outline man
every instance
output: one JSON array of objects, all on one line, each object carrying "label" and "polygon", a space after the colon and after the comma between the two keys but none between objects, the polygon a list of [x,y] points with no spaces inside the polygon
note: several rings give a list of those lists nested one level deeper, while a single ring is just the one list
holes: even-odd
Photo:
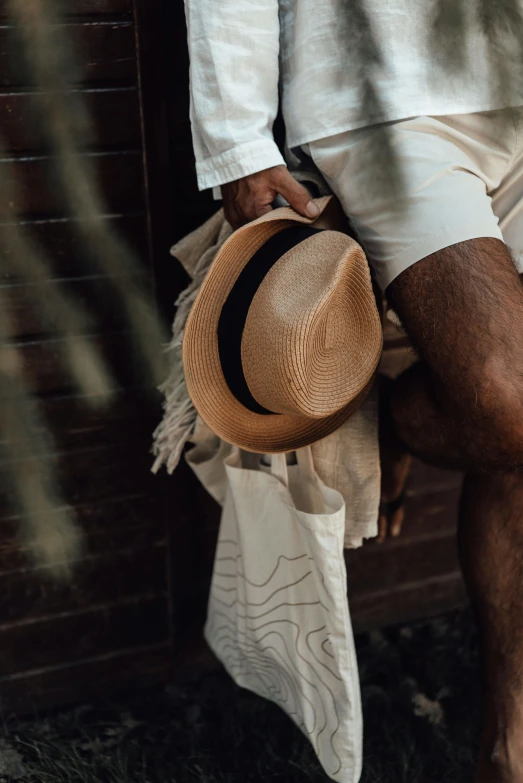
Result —
[{"label": "man", "polygon": [[[485,665],[485,714],[476,783],[519,783],[523,782],[523,400],[523,286],[517,273],[523,271],[523,109],[523,81],[518,73],[512,87],[506,83],[521,43],[521,0],[366,0],[186,0],[191,62],[191,116],[200,189],[221,186],[226,214],[234,228],[267,212],[279,193],[301,214],[313,216],[315,208],[306,191],[289,174],[271,134],[281,87],[288,146],[301,155],[310,155],[339,198],[367,252],[377,279],[405,326],[422,361],[401,376],[390,391],[386,408],[396,435],[409,451],[432,464],[466,471],[461,504],[460,549],[464,573],[479,620]],[[392,187],[387,171],[396,165],[398,187]]]}]

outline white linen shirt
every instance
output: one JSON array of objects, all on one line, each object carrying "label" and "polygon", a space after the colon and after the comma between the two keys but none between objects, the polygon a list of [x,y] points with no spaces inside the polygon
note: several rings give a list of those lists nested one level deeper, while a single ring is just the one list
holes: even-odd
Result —
[{"label": "white linen shirt", "polygon": [[[191,123],[199,189],[214,187],[284,162],[271,132],[278,108],[280,87],[289,148],[365,125],[416,116],[469,113],[503,108],[509,105],[523,105],[523,79],[519,78],[510,96],[498,89],[499,77],[492,65],[489,49],[477,17],[475,1],[465,0],[466,34],[461,44],[465,65],[459,72],[446,69],[432,32],[435,4],[426,0],[231,0],[185,0],[190,60]],[[381,52],[381,63],[371,71],[381,104],[379,117],[362,113],[362,90],[361,35],[351,27],[351,7],[356,2],[366,10],[370,27]],[[503,44],[503,56],[509,61],[517,44],[507,32]]]}]

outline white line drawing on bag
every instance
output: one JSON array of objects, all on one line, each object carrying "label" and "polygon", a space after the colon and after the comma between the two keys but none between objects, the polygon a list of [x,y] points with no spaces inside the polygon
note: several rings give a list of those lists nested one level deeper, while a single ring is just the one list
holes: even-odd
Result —
[{"label": "white line drawing on bag", "polygon": [[[228,608],[232,607],[237,603],[244,606],[246,605],[253,606],[262,606],[269,602],[277,593],[294,586],[304,581],[307,577],[311,575],[313,571],[309,571],[304,575],[294,582],[285,585],[277,589],[266,599],[260,603],[247,601],[248,602],[243,602],[238,599],[230,604],[228,604],[220,599],[216,598],[214,599]],[[217,576],[232,578],[236,578],[237,575],[225,574],[214,574]],[[317,604],[321,605],[325,611],[329,611],[319,600]],[[221,589],[219,585],[214,585],[220,589]],[[243,574],[238,574],[238,576],[243,576]],[[254,586],[251,582],[251,586]]]},{"label": "white line drawing on bag", "polygon": [[[331,670],[327,665],[318,658],[311,646],[309,642],[309,637],[314,634],[319,632],[325,630],[326,626],[325,625],[320,628],[309,632],[306,636],[306,644],[311,653],[317,662],[329,672],[333,677],[341,682],[342,678]],[[324,646],[320,645],[322,649],[322,651]]]},{"label": "white line drawing on bag", "polygon": [[[302,679],[317,692],[324,716],[324,722],[318,733],[314,736],[318,717],[315,707],[308,697],[302,692],[302,696],[311,707],[314,721],[313,726],[309,731],[305,724],[306,733],[310,735],[310,739],[319,755],[319,740],[328,725],[328,711],[321,692],[317,685],[305,676],[293,662],[283,636],[279,631],[272,630],[256,641],[260,644],[269,636],[276,635],[281,640],[287,656],[288,661]],[[338,768],[332,772],[336,774],[341,768],[341,760],[334,746],[334,738],[340,728],[340,720],[334,695],[330,688],[322,679],[309,661],[302,656],[297,647],[300,629],[296,624],[286,620],[276,620],[272,622],[288,622],[297,628],[298,632],[295,642],[297,655],[312,669],[314,674],[330,695],[333,708],[337,720],[337,724],[329,738],[331,749],[339,764]],[[261,652],[268,650],[283,660],[281,653],[278,649],[270,645],[260,647]],[[233,644],[222,647],[220,651],[225,656],[224,651],[228,646],[232,651],[237,651],[238,640],[234,636],[231,640]],[[245,658],[249,655],[243,650]]]},{"label": "white line drawing on bag", "polygon": [[[317,572],[320,574],[323,588],[330,601],[334,603],[333,599],[329,591],[326,586],[325,582],[325,578],[323,572],[316,568]],[[310,561],[314,562],[314,558],[307,556]]]},{"label": "white line drawing on bag", "polygon": [[[289,672],[281,665],[264,655],[262,651],[269,650],[279,652],[270,646],[260,650],[246,637],[242,642],[245,648],[248,644],[251,648],[248,657],[243,649],[241,651],[244,658],[239,662],[227,659],[227,665],[234,665],[245,673],[246,668],[249,672],[255,665],[260,669],[276,670],[274,676],[279,678],[279,692],[283,692],[281,677],[289,695],[277,700],[284,703],[294,700],[295,705],[299,704],[297,693],[312,706],[309,699],[300,691],[298,684]],[[218,639],[228,642],[219,648],[222,654],[227,648],[238,654],[238,640],[225,625],[215,629],[216,633],[224,631]],[[290,712],[286,707],[286,713],[297,716],[300,728],[309,734],[309,730],[298,712],[294,711]],[[250,655],[258,656],[262,660],[255,661]]]},{"label": "white line drawing on bag", "polygon": [[[296,561],[307,557],[310,561],[314,562],[313,558],[306,554],[305,554],[292,558],[282,555],[279,558],[274,572],[269,578],[269,582],[280,564],[281,559],[284,559],[289,562]],[[243,558],[241,553],[235,556],[231,556],[215,557],[215,562],[234,562]],[[322,582],[323,589],[330,600],[332,601],[332,598],[326,586],[324,574],[320,571],[316,569],[320,575]],[[217,545],[224,544],[238,546],[237,542],[230,540],[219,540]],[[227,588],[217,585],[223,592],[229,592],[235,589],[233,588]],[[231,575],[217,572],[215,576],[234,576],[237,574]],[[255,585],[251,582],[248,583],[254,586],[265,586],[263,585]],[[329,611],[327,607],[323,607],[328,611]],[[237,572],[239,576],[242,573]]]},{"label": "white line drawing on bag", "polygon": [[[251,644],[256,651],[260,656],[263,652],[268,651],[278,656],[282,662],[279,666],[270,659],[264,656],[263,660],[272,664],[272,668],[279,674],[284,674],[288,676],[293,690],[296,690],[300,695],[302,699],[310,705],[313,719],[313,725],[311,729],[307,727],[302,714],[295,712],[299,719],[299,726],[306,734],[311,735],[315,732],[317,718],[313,703],[299,687],[299,685],[295,678],[286,669],[284,665],[285,662],[279,650],[271,645],[267,645],[263,648],[257,649],[254,644],[246,638],[241,644]],[[229,648],[234,652],[238,652],[238,638],[229,636],[231,643],[225,645],[220,648],[220,653],[223,654],[225,649]],[[243,658],[242,662],[234,662],[235,666],[240,666],[248,664],[249,670],[253,662],[242,649]],[[294,694],[295,705],[299,705],[299,701]],[[225,654],[228,667],[231,662]],[[242,632],[238,632],[244,636],[246,635]],[[313,743],[314,738],[310,739]]]},{"label": "white line drawing on bag", "polygon": [[[283,618],[265,623],[255,629],[249,630],[259,630],[262,628],[275,623],[287,623],[297,629],[297,634],[294,640],[296,654],[312,671],[322,685],[330,695],[338,723],[333,733],[329,739],[333,753],[339,760],[339,756],[336,752],[332,741],[340,726],[340,719],[337,711],[335,698],[334,694],[328,685],[322,679],[312,663],[305,658],[301,653],[298,646],[301,633],[301,629],[298,624],[286,618]],[[294,668],[307,683],[317,691],[326,717],[328,713],[322,700],[320,689],[314,683],[309,680],[299,671],[298,667],[293,664]],[[274,634],[281,638],[284,647],[291,663],[293,663],[283,636],[279,631],[273,630],[258,639],[260,643],[268,636]],[[326,727],[328,722],[326,718],[324,725],[317,736],[318,739]]]},{"label": "white line drawing on bag", "polygon": [[[237,571],[237,575],[242,576],[251,586],[258,587],[263,587],[267,585],[273,578],[277,571],[280,565],[283,560],[290,562],[296,561],[310,556],[304,554],[296,557],[288,557],[284,555],[280,555],[278,558],[277,563],[272,572],[265,582],[260,583],[256,583],[248,579],[245,574]],[[229,574],[222,574],[218,572],[216,575],[219,576],[232,576]],[[241,559],[242,555],[241,554],[237,556],[237,559]]]},{"label": "white line drawing on bag", "polygon": [[325,654],[334,659],[335,657],[331,651],[325,649],[325,645],[328,643],[331,644],[331,640],[329,635],[323,642],[322,641],[321,647]]},{"label": "white line drawing on bag", "polygon": [[[241,642],[244,647],[250,646],[252,654],[261,657],[264,664],[268,667],[276,670],[278,675],[288,679],[287,685],[296,705],[300,704],[296,694],[298,692],[304,700],[308,702],[313,710],[313,705],[305,694],[300,690],[299,685],[282,663],[279,666],[274,660],[262,654],[265,650],[270,650],[279,654],[275,648],[268,646],[260,650],[247,636],[244,632],[234,628],[231,629],[224,625],[220,625],[214,629],[215,634],[225,631],[222,636],[217,638],[215,643],[218,644],[219,639],[224,638],[232,641],[237,645],[239,641],[237,635],[245,637]],[[253,660],[245,655],[245,650],[240,650],[245,657],[244,660],[234,664],[242,668],[248,668],[253,664]],[[301,716],[296,711],[291,714],[298,716],[300,726],[306,733],[310,733]],[[220,614],[222,618],[233,626],[232,620],[221,612],[217,611],[216,614]],[[238,653],[237,647],[229,645],[225,645],[230,647],[232,651]],[[230,657],[227,662],[230,663]]]},{"label": "white line drawing on bag", "polygon": [[[234,601],[223,601],[214,594],[212,600],[213,606],[211,614],[219,613],[225,622],[210,629],[214,644],[227,666],[244,675],[251,674],[262,682],[263,687],[280,706],[286,703],[285,712],[293,715],[300,728],[308,735],[318,755],[321,736],[329,728],[330,716],[335,715],[337,723],[332,729],[328,742],[338,765],[335,774],[342,768],[341,759],[335,748],[335,738],[341,724],[334,693],[320,673],[320,666],[331,677],[338,681],[343,681],[318,655],[320,649],[331,662],[335,656],[324,647],[330,640],[328,633],[315,652],[311,644],[311,637],[326,630],[326,624],[305,634],[298,624],[286,618],[270,619],[259,625],[257,620],[270,615],[287,606],[321,606],[325,612],[330,610],[319,601],[293,603],[283,602],[257,615],[241,614],[234,607],[266,606],[277,594],[298,584],[303,584],[310,576],[314,580],[321,579],[326,594],[324,575],[315,563],[314,570],[310,569],[298,579],[275,589],[262,601],[242,601],[237,594]],[[256,583],[239,570],[229,573],[215,571],[213,575],[213,587],[225,592],[237,592],[241,585],[225,586],[228,580],[236,580],[239,576],[246,585],[258,591],[271,585],[284,562],[294,562],[304,559],[313,560],[307,553],[291,558],[280,554],[269,577],[262,582]],[[295,628],[294,643],[295,653],[312,674],[315,682],[308,678],[294,660],[284,635],[274,628],[252,642],[248,636],[272,625],[285,623]],[[317,693],[319,703],[315,705],[302,690],[300,683],[305,683]],[[244,621],[245,630],[239,630],[231,616],[217,609],[217,605],[221,605],[238,620]],[[236,562],[242,559],[241,555],[233,556],[216,557],[216,562]],[[310,711],[312,728],[307,727],[303,710],[306,703]],[[277,636],[278,647],[264,643],[269,636]],[[239,546],[235,540],[220,540],[217,547],[225,544]],[[299,712],[289,710],[289,700],[291,695]],[[273,684],[276,676],[278,685]]]},{"label": "white line drawing on bag", "polygon": [[[280,608],[285,607],[310,606],[321,606],[324,608],[320,601],[314,602],[283,602],[261,614],[255,615],[243,614],[237,613],[236,616],[242,619],[251,620],[256,620],[266,616]],[[245,603],[238,599],[231,604],[226,606],[231,608],[238,604],[245,607]],[[234,590],[237,588],[232,588],[229,590]],[[215,600],[219,601],[220,600],[215,597]]]}]

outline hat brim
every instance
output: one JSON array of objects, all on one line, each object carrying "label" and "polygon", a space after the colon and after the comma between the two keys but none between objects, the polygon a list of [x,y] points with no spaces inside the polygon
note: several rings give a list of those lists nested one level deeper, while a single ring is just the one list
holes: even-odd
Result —
[{"label": "hat brim", "polygon": [[248,451],[260,453],[279,453],[291,451],[311,444],[334,432],[361,406],[372,386],[382,349],[382,335],[379,315],[376,309],[374,354],[370,359],[368,376],[362,382],[361,388],[350,403],[332,415],[319,419],[307,419],[301,416],[284,414],[264,415],[251,412],[239,402],[229,389],[224,377],[219,356],[217,328],[223,305],[243,268],[256,251],[273,235],[291,225],[298,223],[319,225],[332,197],[326,196],[315,200],[320,210],[320,216],[315,220],[309,220],[288,207],[277,209],[237,230],[222,246],[203,283],[188,318],[183,337],[183,363],[188,392],[198,413],[210,428],[224,440]]}]

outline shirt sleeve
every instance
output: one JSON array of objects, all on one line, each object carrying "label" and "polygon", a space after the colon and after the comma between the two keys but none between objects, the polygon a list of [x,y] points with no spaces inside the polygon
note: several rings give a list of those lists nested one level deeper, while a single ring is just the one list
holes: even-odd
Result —
[{"label": "shirt sleeve", "polygon": [[278,0],[185,0],[190,60],[190,116],[199,190],[218,186],[269,167],[286,163],[273,139],[272,127],[278,110],[279,46]]}]

